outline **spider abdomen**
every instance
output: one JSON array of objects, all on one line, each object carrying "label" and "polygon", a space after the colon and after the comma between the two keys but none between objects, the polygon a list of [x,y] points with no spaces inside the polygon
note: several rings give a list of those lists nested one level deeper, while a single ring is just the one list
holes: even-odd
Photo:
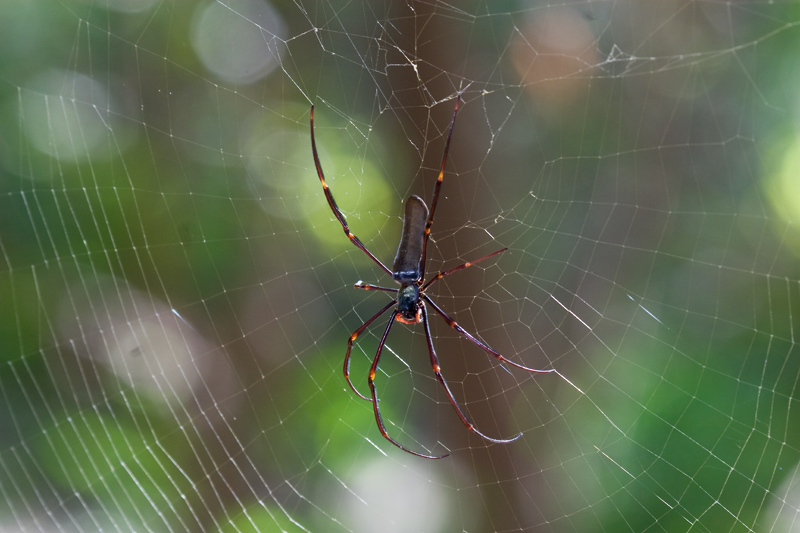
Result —
[{"label": "spider abdomen", "polygon": [[426,223],[428,218],[428,208],[422,199],[415,195],[411,195],[406,202],[402,233],[392,271],[392,278],[402,284],[417,282],[421,276],[420,262],[422,258]]}]

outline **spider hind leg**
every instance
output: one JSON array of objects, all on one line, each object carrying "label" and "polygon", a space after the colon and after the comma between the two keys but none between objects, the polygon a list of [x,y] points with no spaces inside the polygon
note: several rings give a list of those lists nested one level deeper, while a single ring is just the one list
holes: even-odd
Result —
[{"label": "spider hind leg", "polygon": [[379,363],[381,354],[387,338],[395,319],[400,315],[396,309],[392,314],[379,344],[377,351],[370,370],[368,382],[371,393],[375,417],[378,428],[382,436],[394,445],[407,453],[424,458],[431,459],[441,459],[449,456],[449,453],[439,456],[425,454],[414,451],[402,445],[389,435],[381,416],[376,387],[374,381],[375,376]]},{"label": "spider hind leg", "polygon": [[522,436],[522,433],[507,439],[498,439],[490,437],[479,431],[467,417],[457,402],[441,372],[439,361],[434,348],[431,336],[425,307],[422,307],[422,320],[424,327],[431,363],[435,376],[445,391],[451,404],[461,420],[467,428],[469,430],[486,440],[495,443],[507,443],[515,441]]}]

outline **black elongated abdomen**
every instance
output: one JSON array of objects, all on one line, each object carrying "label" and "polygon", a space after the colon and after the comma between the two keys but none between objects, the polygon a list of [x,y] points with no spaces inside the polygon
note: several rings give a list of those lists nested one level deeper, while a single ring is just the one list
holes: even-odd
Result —
[{"label": "black elongated abdomen", "polygon": [[416,282],[421,276],[420,262],[422,257],[425,227],[428,216],[428,209],[423,200],[415,195],[411,195],[406,202],[402,233],[394,263],[392,276],[395,281],[402,283]]}]

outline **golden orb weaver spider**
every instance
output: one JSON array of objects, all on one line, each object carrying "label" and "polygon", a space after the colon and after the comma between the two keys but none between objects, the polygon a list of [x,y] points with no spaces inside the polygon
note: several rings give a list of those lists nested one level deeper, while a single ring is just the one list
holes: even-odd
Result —
[{"label": "golden orb weaver spider", "polygon": [[[530,368],[508,360],[465,330],[439,307],[425,292],[435,281],[508,250],[504,248],[473,261],[439,272],[429,280],[425,282],[425,270],[427,246],[441,187],[451,139],[461,99],[459,94],[456,101],[430,209],[417,195],[410,196],[406,202],[401,238],[393,266],[391,270],[375,257],[351,231],[328,186],[325,181],[316,146],[314,134],[314,106],[310,112],[311,141],[314,163],[328,203],[334,215],[341,225],[347,238],[377,264],[399,284],[400,288],[389,288],[358,282],[353,286],[358,289],[374,290],[396,293],[396,297],[354,331],[349,338],[343,369],[345,379],[352,390],[363,399],[372,402],[377,426],[382,436],[397,447],[410,454],[429,459],[442,459],[450,454],[435,456],[417,452],[405,447],[388,435],[380,411],[374,379],[388,335],[395,320],[407,324],[423,323],[432,369],[457,414],[468,429],[488,441],[496,443],[507,443],[518,439],[522,433],[508,439],[496,439],[483,434],[471,423],[458,404],[441,372],[440,364],[433,345],[428,320],[426,304],[442,317],[448,325],[486,352],[500,361],[532,373],[550,373],[556,369],[542,370]],[[353,344],[360,334],[374,321],[389,310],[395,306],[379,344],[369,372],[368,383],[372,397],[363,396],[354,386],[349,375],[350,360]]]}]

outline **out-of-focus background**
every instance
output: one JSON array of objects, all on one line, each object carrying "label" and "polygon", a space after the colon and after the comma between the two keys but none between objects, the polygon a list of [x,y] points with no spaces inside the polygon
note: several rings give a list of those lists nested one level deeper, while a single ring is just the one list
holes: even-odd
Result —
[{"label": "out-of-focus background", "polygon": [[[99,0],[13,1],[0,4],[0,531],[352,532],[800,531],[800,417],[797,399],[800,374],[800,6],[797,2],[679,0],[395,2]],[[385,263],[391,265],[399,237],[405,198],[415,193],[430,201],[457,95],[462,98],[428,254],[430,274],[508,247],[508,251],[436,283],[429,294],[456,321],[514,362],[556,373],[531,374],[491,358],[431,312],[433,342],[454,395],[480,430],[497,438],[524,435],[509,445],[490,444],[465,429],[433,375],[422,327],[394,324],[375,380],[389,434],[415,451],[451,456],[432,462],[403,453],[380,436],[371,407],[347,387],[341,372],[348,336],[390,300],[386,293],[354,290],[356,281],[392,286],[391,279],[348,241],[326,203],[310,154],[309,109],[314,104],[316,139],[327,180],[354,233]],[[360,335],[353,349],[354,386],[367,394],[367,374],[388,316]]]}]

